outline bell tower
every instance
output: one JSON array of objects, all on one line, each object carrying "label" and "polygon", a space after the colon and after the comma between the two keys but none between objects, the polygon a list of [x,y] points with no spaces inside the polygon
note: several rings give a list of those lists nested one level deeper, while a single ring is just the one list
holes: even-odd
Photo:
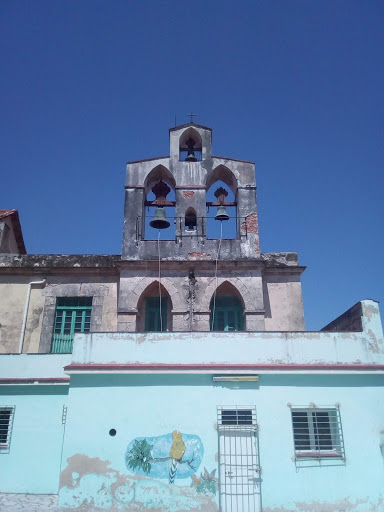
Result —
[{"label": "bell tower", "polygon": [[[124,224],[119,301],[119,331],[141,331],[147,326],[150,331],[155,323],[149,323],[147,310],[150,304],[160,303],[160,320],[155,324],[163,330],[195,331],[228,329],[265,330],[265,311],[263,272],[271,263],[260,253],[256,196],[255,166],[253,162],[212,154],[212,129],[193,122],[169,129],[170,150],[167,156],[128,162],[126,172]],[[233,314],[225,309],[225,304],[232,304]]]},{"label": "bell tower", "polygon": [[[192,122],[170,129],[170,156],[132,162],[128,162],[127,167],[124,230],[122,260],[150,260],[156,257],[153,241],[157,236],[147,228],[155,226],[147,218],[156,214],[167,217],[168,232],[161,235],[163,256],[170,260],[190,259],[190,255],[196,253],[206,254],[206,259],[212,259],[216,251],[216,242],[209,233],[216,231],[212,223],[216,213],[215,208],[220,207],[222,212],[229,208],[228,219],[232,224],[232,236],[222,240],[222,258],[237,258],[242,259],[257,258],[259,254],[259,245],[254,162],[250,162],[212,155],[212,132],[210,128]],[[165,183],[169,188],[170,198],[148,197],[155,194],[159,183]],[[216,183],[225,192],[215,196],[216,200],[209,200],[207,194]],[[226,219],[217,217],[215,222],[222,222]],[[225,200],[229,192],[232,196],[230,201]]]}]

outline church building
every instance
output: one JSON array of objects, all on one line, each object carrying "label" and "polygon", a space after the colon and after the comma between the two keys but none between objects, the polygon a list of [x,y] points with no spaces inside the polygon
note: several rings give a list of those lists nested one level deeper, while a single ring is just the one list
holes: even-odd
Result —
[{"label": "church building", "polygon": [[254,162],[212,155],[212,129],[192,122],[169,129],[169,156],[127,162],[122,250],[120,255],[89,255],[27,254],[17,210],[0,210],[0,510],[79,512],[352,512],[384,511],[384,338],[377,301],[365,298],[318,332],[305,331],[301,276],[305,269],[293,252],[264,253],[260,252]]}]

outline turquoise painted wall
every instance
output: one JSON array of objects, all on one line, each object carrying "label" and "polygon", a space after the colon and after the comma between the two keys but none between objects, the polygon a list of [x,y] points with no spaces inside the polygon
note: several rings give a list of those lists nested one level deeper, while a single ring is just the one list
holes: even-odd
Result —
[{"label": "turquoise painted wall", "polygon": [[[166,478],[150,482],[142,476],[138,477],[126,467],[125,456],[128,445],[136,438],[163,436],[176,430],[200,437],[204,447],[204,454],[196,475],[206,468],[210,472],[218,467],[217,406],[256,405],[259,428],[260,462],[262,467],[261,498],[264,512],[298,510],[354,511],[359,512],[384,510],[383,503],[384,463],[380,448],[384,426],[383,375],[329,375],[261,375],[259,383],[213,383],[210,375],[82,375],[72,376],[62,466],[62,477],[59,501],[62,510],[94,510],[85,503],[92,497],[97,497],[100,510],[124,510],[134,498],[142,505],[140,510],[149,510],[161,501],[160,509],[172,511],[189,510],[217,510],[218,495],[208,493],[194,499],[188,490],[193,482],[192,478],[176,479],[174,489],[169,491],[169,484]],[[331,466],[316,463],[311,467],[298,467],[293,460],[294,453],[291,418],[288,404],[305,406],[311,403],[321,406],[333,406],[339,403],[345,444],[346,464]],[[117,430],[114,438],[109,435],[109,429]]]},{"label": "turquoise painted wall", "polygon": [[10,449],[10,453],[0,453],[0,492],[42,494],[53,494],[58,492],[59,474],[64,427],[62,423],[62,416],[63,406],[67,401],[68,386],[57,386],[37,385],[0,386],[0,406],[15,406],[15,411]]}]

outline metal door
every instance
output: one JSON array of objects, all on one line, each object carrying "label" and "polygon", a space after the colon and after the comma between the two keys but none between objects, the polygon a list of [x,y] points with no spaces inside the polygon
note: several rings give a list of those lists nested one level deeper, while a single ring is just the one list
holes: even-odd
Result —
[{"label": "metal door", "polygon": [[260,472],[257,436],[257,428],[254,408],[248,407],[234,407],[230,409],[219,408],[219,421],[218,425],[219,439],[219,473],[220,507],[221,512],[257,512],[261,511],[260,502]]}]

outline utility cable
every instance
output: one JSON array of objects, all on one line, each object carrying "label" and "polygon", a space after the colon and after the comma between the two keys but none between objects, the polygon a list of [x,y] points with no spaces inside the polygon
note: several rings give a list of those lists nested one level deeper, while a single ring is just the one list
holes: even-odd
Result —
[{"label": "utility cable", "polygon": [[216,296],[218,284],[218,277],[217,273],[218,265],[218,261],[220,253],[221,248],[222,236],[222,222],[224,221],[220,221],[220,237],[219,241],[217,254],[215,264],[215,289],[213,299],[213,309],[212,318],[211,329],[213,332],[214,326],[215,315],[216,301]]},{"label": "utility cable", "polygon": [[161,285],[161,277],[160,248],[160,230],[159,228],[158,235],[158,272],[159,292],[159,303],[160,323],[160,332],[164,331],[163,330],[162,319],[162,306]]}]

